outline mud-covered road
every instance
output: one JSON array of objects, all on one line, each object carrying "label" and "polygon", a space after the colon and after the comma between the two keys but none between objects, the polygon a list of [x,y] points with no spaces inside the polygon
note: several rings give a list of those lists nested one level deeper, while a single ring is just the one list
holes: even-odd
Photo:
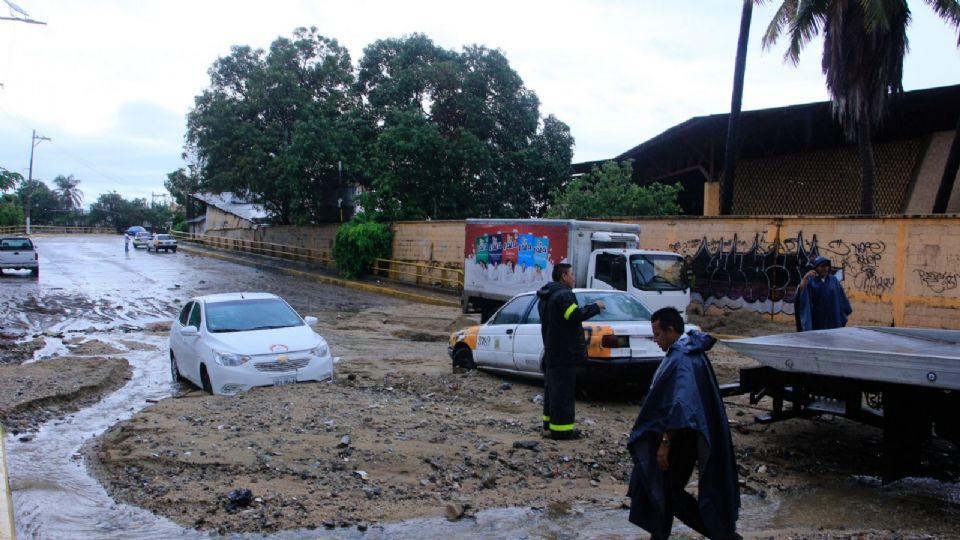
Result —
[{"label": "mud-covered road", "polygon": [[[476,373],[452,374],[444,340],[451,329],[470,322],[456,311],[328,286],[189,254],[124,253],[121,237],[40,238],[42,276],[8,275],[3,278],[0,413],[7,428],[14,499],[20,537],[49,538],[64,530],[80,530],[85,538],[165,537],[216,534],[268,533],[279,538],[341,537],[346,538],[632,538],[645,536],[627,522],[624,496],[631,463],[623,445],[641,398],[635,390],[593,389],[578,401],[578,421],[589,435],[583,441],[557,442],[539,438],[539,384]],[[878,484],[880,431],[839,419],[793,420],[765,427],[752,423],[759,410],[740,398],[728,400],[743,492],[742,533],[752,538],[956,538],[960,519],[957,450],[937,442],[925,456],[937,479],[908,479],[886,487]],[[167,380],[166,321],[192,295],[235,290],[264,290],[282,295],[303,315],[314,315],[339,362],[336,382],[256,389],[236,397],[210,396]],[[722,382],[733,381],[737,368],[751,362],[720,346],[712,357]],[[70,524],[55,507],[64,492],[80,492],[76,499],[95,501]],[[56,490],[57,474],[81,475],[88,468],[96,480],[73,479]],[[773,332],[778,326],[747,318],[738,327]],[[701,322],[731,331],[733,320]],[[236,490],[250,490],[250,500],[230,500]],[[92,510],[113,498],[111,513]]]}]

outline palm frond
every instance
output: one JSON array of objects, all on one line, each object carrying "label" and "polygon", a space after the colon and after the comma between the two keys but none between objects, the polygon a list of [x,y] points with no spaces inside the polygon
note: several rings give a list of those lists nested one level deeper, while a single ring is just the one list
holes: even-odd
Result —
[{"label": "palm frond", "polygon": [[784,57],[796,66],[799,62],[800,53],[805,46],[822,31],[827,21],[827,11],[832,3],[828,0],[803,0],[798,6],[793,18],[790,23],[790,41]]},{"label": "palm frond", "polygon": [[[783,30],[784,26],[788,25],[797,9],[797,0],[784,0],[778,8],[774,16],[763,35],[762,44],[765,50],[771,48],[779,38]],[[765,0],[757,0],[757,4],[762,4]]]},{"label": "palm frond", "polygon": [[890,23],[888,16],[891,10],[890,4],[900,3],[903,0],[858,0],[863,14],[864,26],[868,33],[883,32],[889,31]]},{"label": "palm frond", "polygon": [[[960,31],[960,0],[924,0],[934,11],[938,16]],[[960,46],[960,32],[958,32],[958,46]]]}]

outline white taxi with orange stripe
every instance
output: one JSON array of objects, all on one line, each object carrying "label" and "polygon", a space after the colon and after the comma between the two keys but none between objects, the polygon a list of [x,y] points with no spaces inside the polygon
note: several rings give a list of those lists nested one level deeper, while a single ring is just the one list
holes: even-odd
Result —
[{"label": "white taxi with orange stripe", "polygon": [[[574,289],[578,305],[583,306],[602,299],[607,308],[583,324],[587,340],[587,361],[578,375],[581,379],[600,380],[611,378],[640,382],[648,381],[663,357],[663,353],[653,340],[649,310],[631,295],[620,291],[588,289]],[[543,349],[538,303],[535,292],[531,291],[516,296],[506,303],[484,324],[459,330],[451,335],[448,350],[455,369],[479,369],[538,378],[542,378],[541,364]]]}]

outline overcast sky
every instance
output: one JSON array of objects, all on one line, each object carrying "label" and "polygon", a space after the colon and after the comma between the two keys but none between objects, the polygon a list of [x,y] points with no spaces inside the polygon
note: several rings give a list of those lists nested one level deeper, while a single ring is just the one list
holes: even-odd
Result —
[{"label": "overcast sky", "polygon": [[[51,185],[55,175],[75,175],[88,205],[101,194],[115,190],[128,199],[162,193],[166,174],[180,167],[186,116],[196,96],[208,86],[207,68],[235,44],[264,48],[279,36],[289,37],[297,26],[316,26],[321,34],[346,45],[356,66],[366,46],[377,40],[422,32],[443,48],[458,50],[471,43],[501,49],[527,86],[540,96],[542,116],[553,114],[569,125],[576,142],[574,162],[610,158],[693,116],[728,112],[741,5],[737,0],[556,1],[488,0],[483,2],[342,0],[338,1],[154,0],[12,0],[33,18],[47,22],[46,27],[0,20],[0,166],[27,175],[32,130],[51,139],[36,146],[33,175]],[[782,63],[783,46],[763,52],[759,37],[773,14],[775,1],[754,9],[744,96],[745,111],[828,99],[819,66],[822,39],[811,44],[798,67]],[[909,31],[911,51],[904,67],[905,90],[960,84],[960,57],[956,33],[934,16],[924,2],[913,1],[913,22]],[[6,5],[0,1],[0,16],[8,16]]]}]

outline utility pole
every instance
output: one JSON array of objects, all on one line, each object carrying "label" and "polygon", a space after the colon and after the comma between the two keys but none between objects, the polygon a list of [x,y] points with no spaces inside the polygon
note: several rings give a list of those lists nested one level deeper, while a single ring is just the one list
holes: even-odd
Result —
[{"label": "utility pole", "polygon": [[30,214],[31,206],[31,199],[35,187],[33,183],[32,173],[33,169],[34,149],[43,141],[50,141],[51,139],[47,137],[37,135],[34,128],[32,135],[32,141],[29,166],[28,178],[25,201],[25,234],[31,234],[31,218]]}]

